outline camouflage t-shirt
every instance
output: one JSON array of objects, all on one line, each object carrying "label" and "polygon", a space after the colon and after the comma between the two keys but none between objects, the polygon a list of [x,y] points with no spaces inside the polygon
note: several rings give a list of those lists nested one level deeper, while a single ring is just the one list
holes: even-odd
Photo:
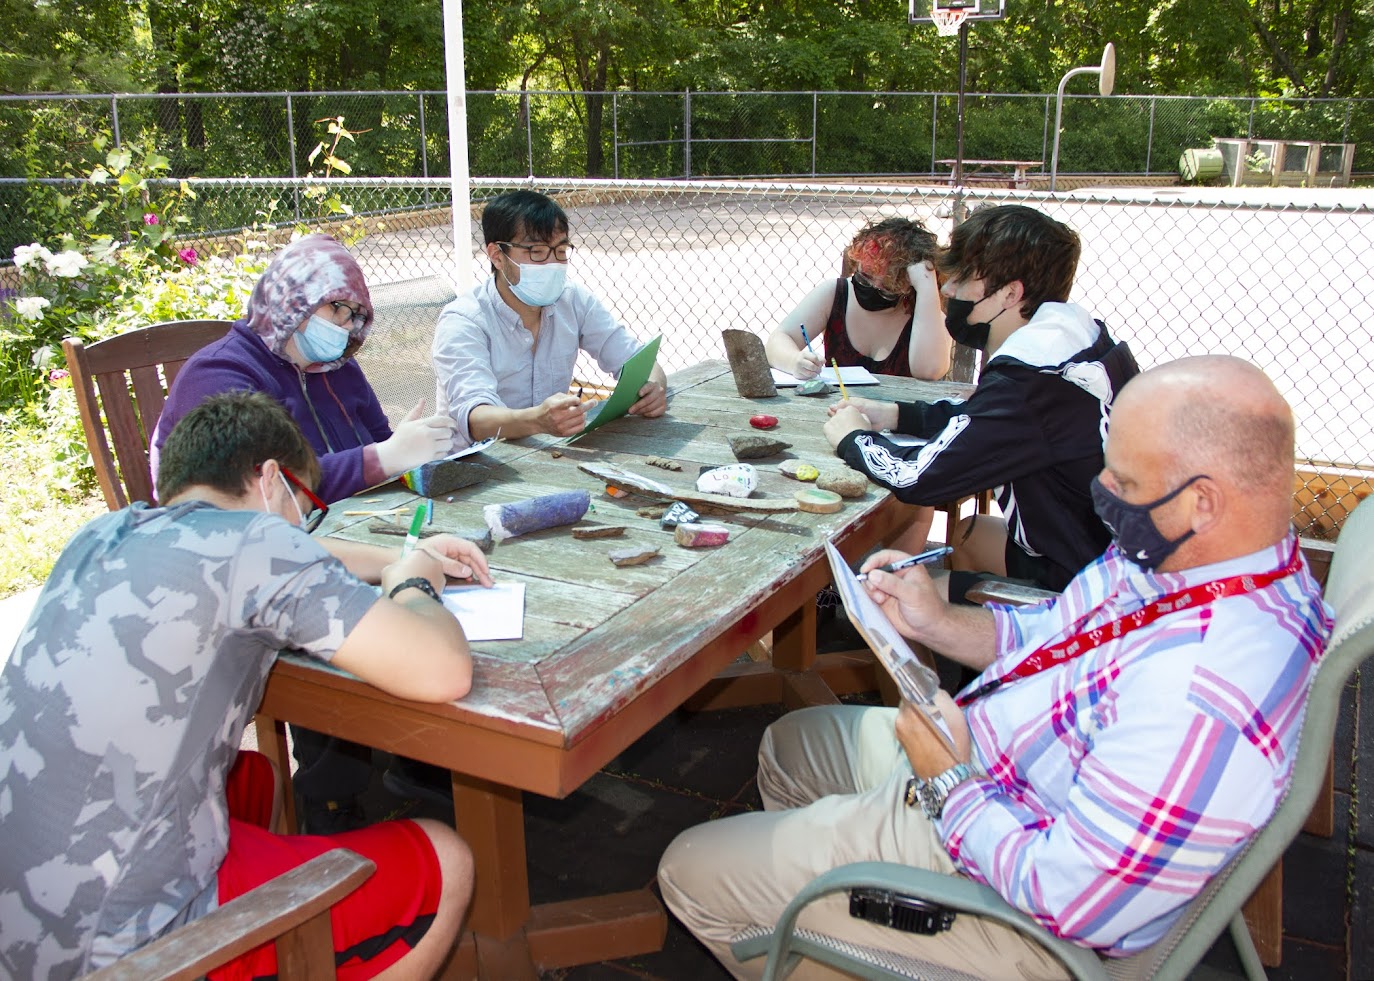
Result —
[{"label": "camouflage t-shirt", "polygon": [[293,647],[327,660],[377,600],[377,592],[351,575],[316,542],[274,515],[190,503],[168,508],[134,507],[101,517],[81,529],[62,553],[0,678],[0,973],[20,978],[63,978],[81,975],[216,907],[216,873],[227,849],[226,777],[278,649]]}]

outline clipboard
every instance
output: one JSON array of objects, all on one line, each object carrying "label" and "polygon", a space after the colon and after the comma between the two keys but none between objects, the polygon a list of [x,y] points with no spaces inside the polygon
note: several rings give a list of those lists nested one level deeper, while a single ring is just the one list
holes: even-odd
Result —
[{"label": "clipboard", "polygon": [[908,644],[865,590],[846,561],[830,541],[824,545],[832,573],[832,578],[850,621],[894,680],[903,698],[918,708],[918,715],[931,731],[939,735],[951,752],[955,752],[953,741],[935,705],[935,696],[940,687],[938,675],[918,660]]},{"label": "clipboard", "polygon": [[648,381],[655,363],[661,340],[661,335],[652,339],[626,361],[622,367],[614,390],[607,400],[588,410],[588,419],[582,431],[568,438],[569,443],[594,430],[604,424],[625,415],[639,398],[639,392]]}]

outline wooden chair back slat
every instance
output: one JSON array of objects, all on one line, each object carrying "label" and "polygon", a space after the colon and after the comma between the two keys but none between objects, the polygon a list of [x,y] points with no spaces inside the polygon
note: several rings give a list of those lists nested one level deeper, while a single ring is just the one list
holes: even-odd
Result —
[{"label": "wooden chair back slat", "polygon": [[136,500],[153,501],[153,491],[148,446],[165,401],[167,389],[186,360],[203,346],[224,336],[232,325],[228,320],[169,321],[89,345],[70,337],[63,344],[86,439],[108,509],[117,510]]}]

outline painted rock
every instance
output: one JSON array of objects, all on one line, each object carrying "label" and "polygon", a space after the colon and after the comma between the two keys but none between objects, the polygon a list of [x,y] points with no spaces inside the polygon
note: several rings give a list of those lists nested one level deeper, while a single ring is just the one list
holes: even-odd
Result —
[{"label": "painted rock", "polygon": [[800,510],[813,513],[831,513],[838,512],[843,506],[843,501],[839,494],[829,491],[809,487],[795,492],[794,497]]},{"label": "painted rock", "polygon": [[757,435],[729,436],[729,442],[732,452],[737,460],[744,460],[762,458],[776,455],[789,448],[792,444],[769,437]]},{"label": "painted rock", "polygon": [[776,416],[764,414],[750,417],[749,421],[751,426],[758,429],[770,429],[776,427],[779,421]]},{"label": "painted rock", "polygon": [[675,501],[660,518],[660,526],[665,529],[672,529],[683,523],[689,523],[698,521],[699,515],[684,503]]},{"label": "painted rock", "polygon": [[833,391],[832,386],[822,379],[814,378],[798,385],[795,390],[798,395],[809,397],[817,397],[829,395]]},{"label": "painted rock", "polygon": [[796,480],[807,482],[816,480],[820,472],[817,467],[799,460],[786,460],[778,465],[779,472],[786,476]]},{"label": "painted rock", "polygon": [[650,548],[639,547],[613,550],[608,552],[608,558],[616,567],[621,568],[643,564],[660,554],[660,549],[656,547]]},{"label": "painted rock", "polygon": [[711,547],[725,544],[729,540],[730,530],[724,525],[709,523],[682,523],[676,527],[674,536],[677,544],[687,547]]},{"label": "painted rock", "polygon": [[853,470],[829,470],[820,474],[816,480],[816,487],[837,493],[846,498],[862,497],[867,491],[869,484],[869,480],[865,475]]},{"label": "painted rock", "polygon": [[710,493],[742,498],[748,497],[757,486],[757,473],[751,464],[735,464],[711,469],[700,475],[696,483],[697,490],[703,493]]}]

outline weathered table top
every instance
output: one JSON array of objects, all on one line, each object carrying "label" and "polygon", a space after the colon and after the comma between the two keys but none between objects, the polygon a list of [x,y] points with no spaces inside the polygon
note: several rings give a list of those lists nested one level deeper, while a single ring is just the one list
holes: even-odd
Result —
[{"label": "weathered table top", "polygon": [[[820,430],[833,398],[804,398],[787,389],[767,400],[739,398],[725,362],[707,362],[672,376],[669,412],[656,421],[625,416],[571,444],[539,436],[493,447],[485,456],[498,462],[490,479],[437,500],[433,528],[458,532],[484,527],[481,507],[569,489],[591,490],[594,509],[581,522],[497,543],[488,558],[495,578],[526,583],[524,638],[474,644],[474,683],[470,694],[441,713],[455,721],[554,747],[573,747],[607,717],[646,692],[815,563],[824,563],[823,543],[828,536],[839,541],[890,501],[889,493],[875,485],[836,514],[710,515],[733,529],[730,542],[719,548],[691,549],[678,546],[656,519],[635,513],[653,502],[639,497],[611,498],[597,479],[578,470],[580,461],[610,462],[671,486],[691,487],[702,466],[735,463],[727,437],[760,432],[749,426],[748,416],[767,411],[781,421],[769,434],[793,444],[782,456],[755,462],[761,480],[756,495],[789,499],[803,485],[779,474],[776,465],[789,456],[827,467],[841,467]],[[417,499],[395,483],[334,507],[325,530],[349,539],[394,543],[397,539],[369,532],[367,518],[342,511],[381,510]],[[968,386],[884,377],[880,385],[862,388],[864,398],[935,398],[961,395]],[[387,701],[384,694],[306,658],[285,658],[279,673],[314,672]],[[644,565],[617,569],[606,552],[634,545],[660,546],[661,554]],[[626,525],[623,538],[573,540],[571,527]],[[681,472],[668,472],[643,462],[652,455],[680,462]]]}]

